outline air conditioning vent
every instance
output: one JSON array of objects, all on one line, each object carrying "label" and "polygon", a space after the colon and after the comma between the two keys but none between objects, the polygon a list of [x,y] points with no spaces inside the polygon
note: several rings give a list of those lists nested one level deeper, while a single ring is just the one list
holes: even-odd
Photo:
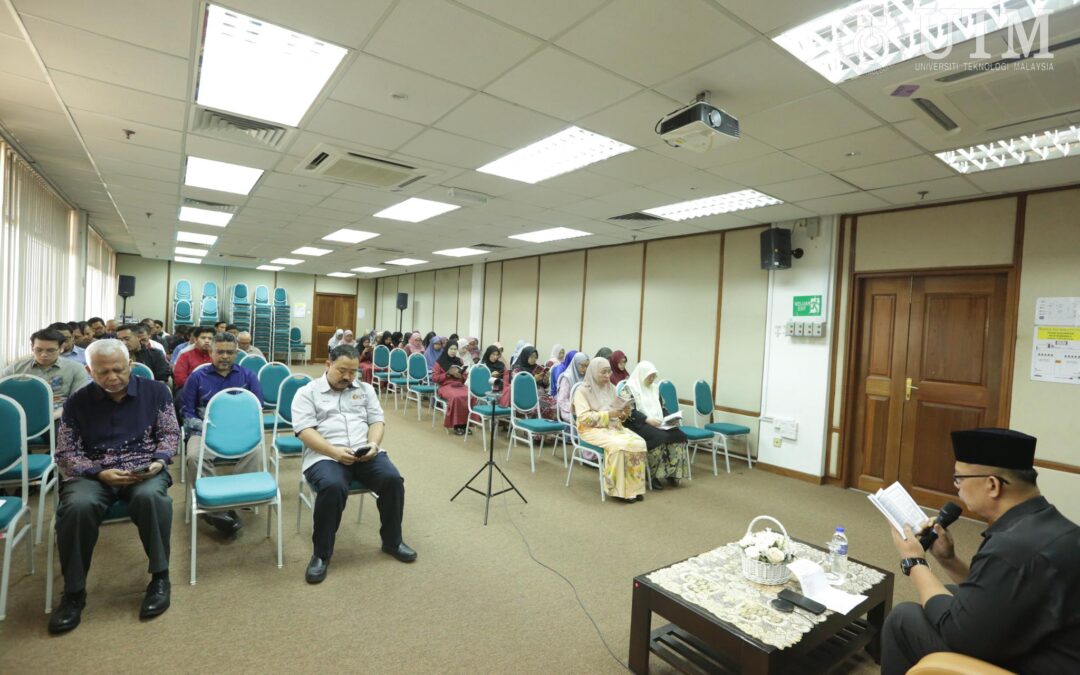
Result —
[{"label": "air conditioning vent", "polygon": [[303,175],[313,175],[328,179],[350,183],[376,189],[394,191],[403,189],[416,182],[430,176],[435,172],[406,164],[349,151],[326,144],[319,144],[297,167],[294,172]]},{"label": "air conditioning vent", "polygon": [[987,128],[987,131],[997,131],[1009,128],[1015,126],[1024,126],[1036,123],[1046,123],[1050,126],[1049,120],[1053,120],[1059,118],[1063,118],[1060,124],[1066,127],[1069,123],[1068,117],[1080,113],[1080,109],[1074,109],[1068,111],[1035,117]]},{"label": "air conditioning vent", "polygon": [[290,129],[280,126],[222,112],[196,107],[193,117],[192,132],[210,136],[225,140],[268,148],[280,149]]},{"label": "air conditioning vent", "polygon": [[952,131],[960,126],[932,101],[924,98],[915,98],[911,100],[937,124],[946,131]]},{"label": "air conditioning vent", "polygon": [[507,248],[505,246],[499,245],[480,243],[482,244],[478,244],[472,245],[472,248],[484,249],[489,250],[495,250]]},{"label": "air conditioning vent", "polygon": [[245,255],[225,253],[218,253],[216,257],[222,260],[237,261],[260,261],[264,259],[255,256]]},{"label": "air conditioning vent", "polygon": [[[1014,58],[1004,58],[991,62],[976,64],[975,68],[962,70],[937,78],[936,81],[947,84],[959,81],[1001,69],[1009,64],[1024,61],[1032,58],[1032,53]],[[1054,55],[1059,51],[1080,44],[1080,37],[1076,37],[1049,46],[1046,51]]]},{"label": "air conditioning vent", "polygon": [[183,206],[193,207],[202,209],[232,213],[236,213],[238,207],[234,205],[207,201],[184,197],[182,203]]},{"label": "air conditioning vent", "polygon": [[618,221],[661,221],[665,219],[641,212],[630,213],[611,217],[607,220]]}]

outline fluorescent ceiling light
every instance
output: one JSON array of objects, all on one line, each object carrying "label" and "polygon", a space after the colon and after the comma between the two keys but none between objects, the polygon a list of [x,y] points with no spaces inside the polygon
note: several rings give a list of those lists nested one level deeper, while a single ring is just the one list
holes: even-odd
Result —
[{"label": "fluorescent ceiling light", "polygon": [[[932,59],[948,57],[951,46],[1042,16],[1075,6],[1079,0],[910,0],[860,0],[798,26],[774,38],[775,42],[835,84],[910,59],[936,52]],[[1009,36],[1009,49],[1001,57],[1021,56],[1013,49],[1028,50],[1021,44],[1027,41],[1025,30]],[[974,43],[973,53],[965,56],[971,60],[991,58],[986,46],[980,41]],[[1033,41],[1038,29],[1037,24],[1031,31]]]},{"label": "fluorescent ceiling light", "polygon": [[386,261],[385,264],[397,265],[402,266],[409,266],[427,263],[428,261],[416,259],[406,258],[401,258],[399,259]]},{"label": "fluorescent ceiling light", "polygon": [[301,259],[285,258],[276,258],[270,261],[272,263],[280,265],[297,265],[305,261]]},{"label": "fluorescent ceiling light", "polygon": [[634,147],[575,126],[572,126],[560,132],[522,148],[477,169],[478,171],[532,184],[578,169],[614,156],[634,150]]},{"label": "fluorescent ceiling light", "polygon": [[1076,155],[1075,151],[1080,148],[1080,127],[1072,126],[1066,129],[1055,129],[1029,135],[1022,136],[936,153],[937,157],[960,173],[970,173],[1062,158]]},{"label": "fluorescent ceiling light", "polygon": [[200,105],[296,127],[346,54],[346,49],[237,12],[214,5],[208,5],[196,101]]},{"label": "fluorescent ceiling light", "polygon": [[181,206],[179,212],[179,220],[213,226],[224,227],[229,223],[233,215],[232,213],[198,208],[186,206]]},{"label": "fluorescent ceiling light", "polygon": [[243,195],[248,195],[264,172],[264,170],[223,162],[190,156],[187,160],[184,185]]},{"label": "fluorescent ceiling light", "polygon": [[393,219],[408,222],[416,223],[447,212],[459,209],[461,206],[419,198],[411,198],[375,213],[374,217]]},{"label": "fluorescent ceiling light", "polygon": [[509,238],[522,240],[534,243],[540,243],[591,235],[592,233],[574,229],[561,227],[547,229],[510,236]]},{"label": "fluorescent ceiling light", "polygon": [[671,204],[650,209],[643,209],[643,213],[675,221],[679,221],[773,205],[782,204],[780,200],[751,189],[745,190]]},{"label": "fluorescent ceiling light", "polygon": [[179,231],[177,234],[177,241],[211,246],[215,244],[218,238],[217,236],[183,231]]},{"label": "fluorescent ceiling light", "polygon": [[333,272],[326,275],[330,277],[345,278],[350,278],[356,275],[352,273],[340,272]]},{"label": "fluorescent ceiling light", "polygon": [[260,265],[255,269],[266,271],[280,271],[285,268],[281,266],[271,265]]},{"label": "fluorescent ceiling light", "polygon": [[196,258],[180,256],[175,256],[173,261],[179,262],[195,264],[201,264],[202,260],[201,258]]},{"label": "fluorescent ceiling light", "polygon": [[353,244],[359,243],[378,236],[378,234],[364,231],[355,230],[344,228],[323,237],[323,240]]},{"label": "fluorescent ceiling light", "polygon": [[175,253],[181,255],[203,257],[207,255],[208,251],[206,250],[177,246],[175,249]]},{"label": "fluorescent ceiling light", "polygon": [[453,257],[462,257],[486,253],[486,250],[464,247],[462,248],[455,248],[442,250],[433,252],[434,254]]},{"label": "fluorescent ceiling light", "polygon": [[362,267],[352,268],[352,271],[360,273],[374,273],[378,272],[385,271],[385,268],[374,267],[368,266],[360,266]]},{"label": "fluorescent ceiling light", "polygon": [[334,252],[331,250],[305,246],[291,251],[291,253],[300,255],[311,256],[321,256]]}]

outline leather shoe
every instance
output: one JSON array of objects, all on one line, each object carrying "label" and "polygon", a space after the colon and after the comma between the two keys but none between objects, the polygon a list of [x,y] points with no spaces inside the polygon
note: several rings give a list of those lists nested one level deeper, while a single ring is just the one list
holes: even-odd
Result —
[{"label": "leather shoe", "polygon": [[310,584],[317,584],[322,582],[326,577],[329,561],[313,555],[310,560],[306,569],[305,580]]},{"label": "leather shoe", "polygon": [[651,488],[656,491],[659,491],[664,489],[663,485],[660,480],[655,477],[651,478]]},{"label": "leather shoe", "polygon": [[48,631],[53,634],[60,634],[76,628],[81,623],[81,612],[85,606],[86,595],[85,590],[77,593],[64,593],[61,598],[59,606],[54,610],[48,624]]},{"label": "leather shoe", "polygon": [[165,612],[170,607],[171,585],[169,579],[159,578],[155,578],[150,581],[140,608],[140,618],[145,619],[155,617]]},{"label": "leather shoe", "polygon": [[233,511],[229,511],[224,513],[208,513],[201,516],[203,520],[213,526],[221,534],[229,537],[233,536],[242,528],[242,524],[237,514]]},{"label": "leather shoe", "polygon": [[412,562],[416,560],[417,556],[417,552],[403,542],[395,548],[388,548],[383,546],[382,551],[394,557],[398,560],[404,562]]}]

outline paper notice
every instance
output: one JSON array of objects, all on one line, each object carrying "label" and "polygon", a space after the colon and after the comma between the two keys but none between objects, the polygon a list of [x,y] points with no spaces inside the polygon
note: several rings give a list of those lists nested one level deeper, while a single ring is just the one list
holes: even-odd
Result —
[{"label": "paper notice", "polygon": [[798,559],[786,565],[799,581],[803,595],[824,605],[830,610],[844,614],[848,613],[868,597],[867,596],[848,593],[830,586],[827,581],[822,567],[816,563],[806,559]]}]

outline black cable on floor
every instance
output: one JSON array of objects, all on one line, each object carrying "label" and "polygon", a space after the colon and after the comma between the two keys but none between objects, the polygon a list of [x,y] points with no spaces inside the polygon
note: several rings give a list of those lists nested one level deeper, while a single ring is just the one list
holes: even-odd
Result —
[{"label": "black cable on floor", "polygon": [[[574,583],[559,571],[536,558],[525,535],[513,519],[509,509],[506,492],[502,496],[503,506],[508,518],[525,545],[529,556],[535,563],[553,573],[569,585],[579,606],[592,624],[599,638],[614,661],[624,669],[631,672],[627,663],[619,659],[606,640],[596,621],[585,606]],[[508,484],[500,477],[504,489],[509,489]]]}]

